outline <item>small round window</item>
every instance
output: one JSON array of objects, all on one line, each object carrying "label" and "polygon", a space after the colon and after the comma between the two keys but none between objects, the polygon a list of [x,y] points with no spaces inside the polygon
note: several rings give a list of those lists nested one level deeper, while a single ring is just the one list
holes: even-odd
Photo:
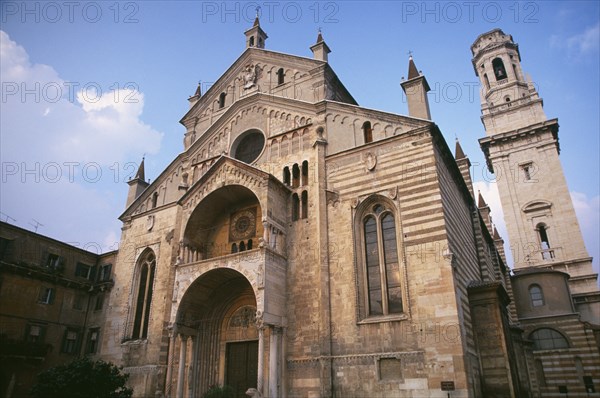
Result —
[{"label": "small round window", "polygon": [[249,164],[255,161],[259,156],[263,150],[265,142],[265,137],[259,130],[250,130],[239,137],[234,143],[231,151],[234,158]]}]

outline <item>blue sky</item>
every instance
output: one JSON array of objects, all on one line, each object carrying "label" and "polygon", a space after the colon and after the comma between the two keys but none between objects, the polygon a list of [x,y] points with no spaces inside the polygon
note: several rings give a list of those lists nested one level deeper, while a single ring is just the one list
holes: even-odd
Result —
[{"label": "blue sky", "polygon": [[548,117],[560,119],[561,159],[588,248],[597,268],[599,252],[599,130],[599,57],[599,2],[420,2],[297,2],[293,1],[239,2],[152,1],[134,2],[19,2],[5,1],[0,4],[2,98],[0,104],[2,187],[0,194],[1,219],[28,229],[39,220],[38,232],[97,252],[116,248],[120,234],[119,214],[124,210],[128,178],[146,153],[146,177],[154,179],[182,149],[184,128],[178,122],[188,108],[187,100],[201,79],[204,92],[244,50],[244,31],[251,26],[257,4],[261,7],[261,25],[269,36],[265,46],[271,50],[311,57],[310,46],[314,44],[319,26],[331,50],[330,64],[361,106],[406,115],[407,107],[399,83],[407,73],[407,52],[412,51],[417,66],[426,76],[432,89],[429,95],[433,120],[439,125],[452,149],[457,136],[472,162],[476,186],[484,193],[501,232],[504,227],[492,175],[487,174],[477,139],[483,136],[477,80],[471,64],[470,46],[478,35],[497,27],[512,35],[520,47],[523,69],[537,86]]}]

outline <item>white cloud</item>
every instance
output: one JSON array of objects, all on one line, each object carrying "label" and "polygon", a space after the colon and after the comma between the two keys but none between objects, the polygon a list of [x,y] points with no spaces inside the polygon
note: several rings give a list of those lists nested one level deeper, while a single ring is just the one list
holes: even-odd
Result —
[{"label": "white cloud", "polygon": [[114,249],[120,233],[117,217],[124,208],[127,189],[125,182],[128,176],[135,172],[135,165],[124,162],[130,159],[139,160],[143,153],[153,154],[159,151],[163,135],[140,119],[144,108],[144,96],[132,85],[116,90],[104,89],[97,83],[76,83],[62,77],[51,65],[32,64],[26,50],[10,38],[7,33],[0,31],[0,60],[2,92],[0,115],[0,155],[2,163],[0,210],[17,221],[16,225],[30,229],[30,219],[39,220],[43,225],[38,232],[66,242],[79,242],[79,245],[91,244],[90,249],[99,246],[104,250]]},{"label": "white cloud", "polygon": [[10,39],[6,32],[0,31],[2,100],[2,156],[4,160],[27,161],[31,160],[56,162],[73,161],[95,162],[105,165],[122,162],[134,155],[137,159],[144,153],[154,154],[159,151],[162,134],[140,120],[144,105],[144,97],[132,83],[118,90],[103,89],[97,82],[74,82],[64,79],[49,65],[31,64],[26,50]]},{"label": "white cloud", "polygon": [[583,32],[566,37],[555,35],[551,36],[550,41],[551,46],[555,48],[567,50],[567,55],[572,58],[577,58],[598,51],[600,42],[600,21],[593,26],[587,27]]}]

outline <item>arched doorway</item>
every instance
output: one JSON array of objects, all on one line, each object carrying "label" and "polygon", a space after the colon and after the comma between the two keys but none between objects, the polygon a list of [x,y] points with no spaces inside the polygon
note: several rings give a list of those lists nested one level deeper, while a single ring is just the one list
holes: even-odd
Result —
[{"label": "arched doorway", "polygon": [[248,388],[257,388],[259,341],[259,334],[255,323],[257,303],[253,288],[244,275],[230,268],[219,268],[208,271],[195,280],[186,291],[178,308],[176,322],[173,327],[172,348],[169,360],[173,364],[167,378],[167,392],[170,396],[180,398],[201,396],[212,386],[228,385],[235,390],[235,397],[244,398]]}]

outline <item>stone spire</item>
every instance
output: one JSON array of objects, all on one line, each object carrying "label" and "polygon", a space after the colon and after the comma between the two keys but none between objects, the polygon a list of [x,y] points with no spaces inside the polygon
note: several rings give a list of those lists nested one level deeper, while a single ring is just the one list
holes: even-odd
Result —
[{"label": "stone spire", "polygon": [[323,38],[321,30],[319,28],[316,44],[310,47],[310,48],[313,53],[313,58],[321,61],[328,62],[328,55],[331,51],[325,42]]},{"label": "stone spire", "polygon": [[143,157],[136,174],[134,178],[128,181],[129,188],[126,206],[126,208],[130,206],[137,198],[149,185],[149,183],[145,181],[145,174],[144,157]]},{"label": "stone spire", "polygon": [[456,139],[455,158],[458,167],[470,193],[471,197],[474,197],[473,185],[472,180],[470,173],[470,169],[471,165],[469,158],[465,155],[463,150],[459,142],[458,138]]},{"label": "stone spire", "polygon": [[427,93],[430,89],[426,79],[417,69],[411,54],[409,57],[408,79],[401,82],[401,86],[405,93],[408,105],[409,116],[420,118],[422,119],[431,120],[431,117]]},{"label": "stone spire", "polygon": [[190,104],[190,108],[199,100],[202,94],[201,91],[201,82],[199,82],[195,92],[193,96],[189,97],[188,100]]}]

